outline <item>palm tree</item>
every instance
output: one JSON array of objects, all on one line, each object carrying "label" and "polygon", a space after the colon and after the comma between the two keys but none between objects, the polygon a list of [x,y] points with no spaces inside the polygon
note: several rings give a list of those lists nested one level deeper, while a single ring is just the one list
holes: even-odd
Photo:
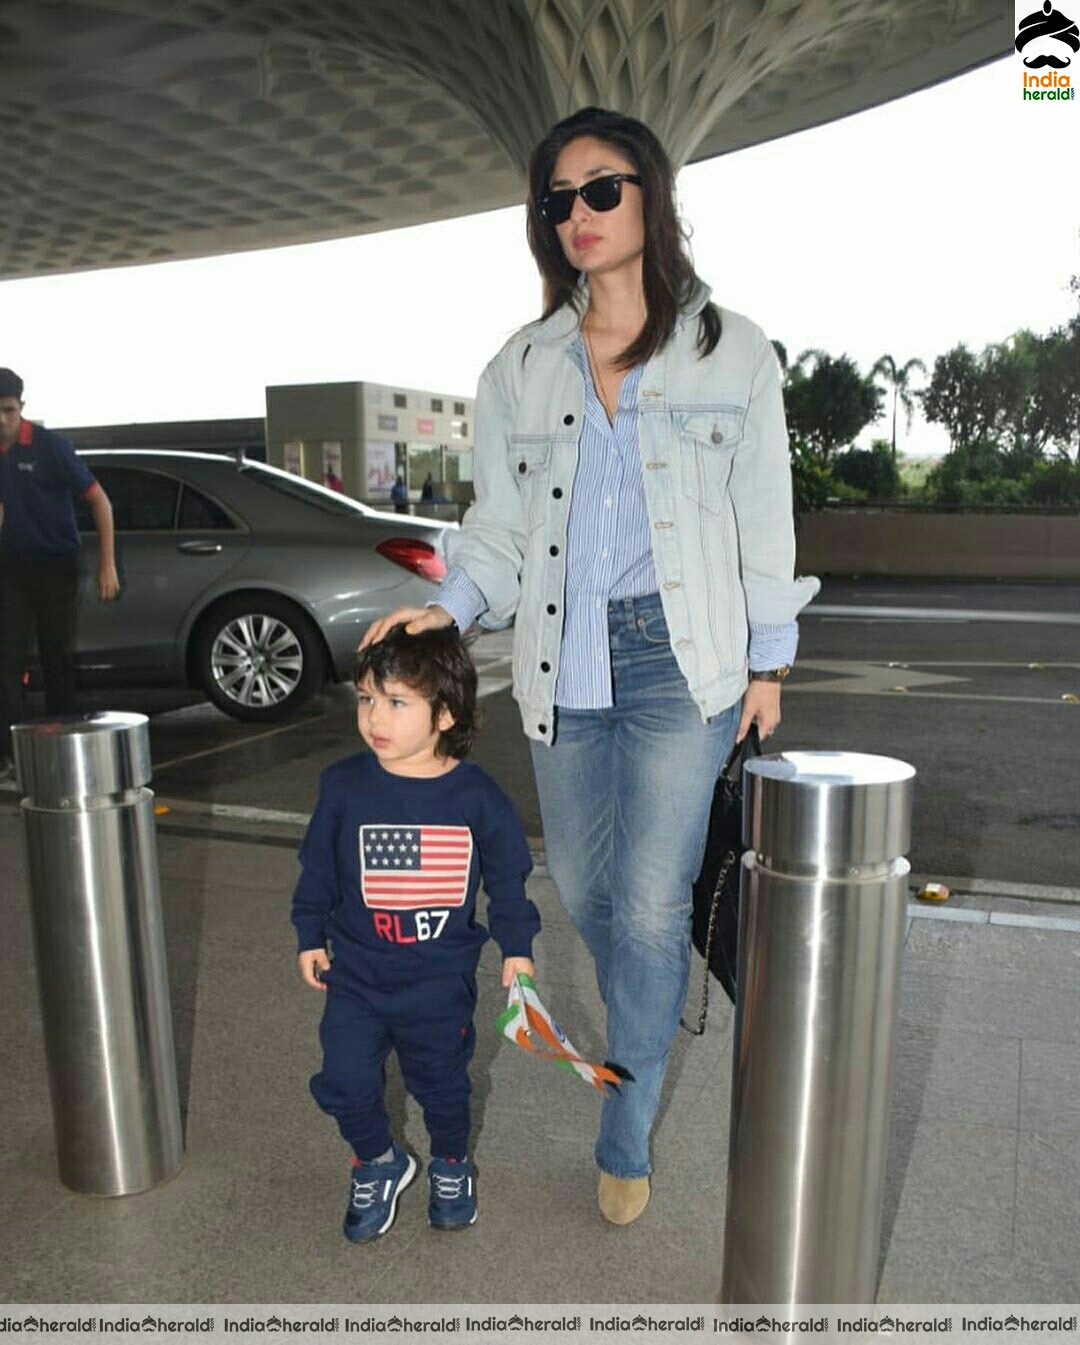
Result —
[{"label": "palm tree", "polygon": [[917,370],[925,377],[927,372],[924,364],[919,358],[910,358],[899,370],[893,357],[889,354],[885,354],[875,363],[870,376],[882,378],[892,390],[893,398],[892,433],[892,459],[895,464],[897,454],[896,443],[896,423],[897,401],[903,406],[906,418],[906,432],[910,432],[911,423],[914,411],[914,403],[911,387],[911,374]]}]

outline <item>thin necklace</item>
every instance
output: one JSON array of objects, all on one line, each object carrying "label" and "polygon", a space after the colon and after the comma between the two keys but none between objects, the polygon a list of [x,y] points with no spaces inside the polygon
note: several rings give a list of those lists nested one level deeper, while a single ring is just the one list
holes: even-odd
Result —
[{"label": "thin necklace", "polygon": [[610,423],[613,423],[614,409],[610,407],[606,390],[598,362],[595,355],[587,327],[583,321],[582,330],[586,344],[588,355],[595,380],[599,387],[602,402]]}]

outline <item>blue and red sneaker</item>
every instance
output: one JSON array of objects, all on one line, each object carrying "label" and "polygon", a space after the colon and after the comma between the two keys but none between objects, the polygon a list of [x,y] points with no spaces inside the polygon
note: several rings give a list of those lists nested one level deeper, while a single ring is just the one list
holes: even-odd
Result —
[{"label": "blue and red sneaker", "polygon": [[417,1170],[416,1160],[394,1144],[392,1160],[382,1162],[362,1162],[355,1158],[350,1174],[350,1192],[343,1228],[344,1236],[352,1242],[366,1242],[387,1232],[394,1221],[398,1196],[412,1182]]},{"label": "blue and red sneaker", "polygon": [[452,1230],[468,1227],[476,1221],[477,1207],[475,1188],[476,1168],[468,1159],[454,1160],[432,1157],[428,1167],[430,1188],[429,1211],[429,1223],[433,1229]]}]

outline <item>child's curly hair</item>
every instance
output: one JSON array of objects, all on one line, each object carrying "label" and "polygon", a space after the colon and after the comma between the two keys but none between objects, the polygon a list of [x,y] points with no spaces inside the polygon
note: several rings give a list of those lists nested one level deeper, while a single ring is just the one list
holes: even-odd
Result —
[{"label": "child's curly hair", "polygon": [[388,680],[399,681],[425,697],[431,706],[433,728],[444,708],[453,716],[454,724],[439,735],[435,753],[441,757],[464,758],[471,751],[477,727],[477,672],[456,627],[424,631],[415,635],[406,635],[404,624],[397,624],[380,640],[357,652],[353,670],[353,682],[357,689],[368,675],[381,692]]}]

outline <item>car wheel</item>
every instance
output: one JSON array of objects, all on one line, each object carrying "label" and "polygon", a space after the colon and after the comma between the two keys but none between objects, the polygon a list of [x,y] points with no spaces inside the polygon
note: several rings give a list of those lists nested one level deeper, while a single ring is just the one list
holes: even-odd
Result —
[{"label": "car wheel", "polygon": [[304,703],[321,687],[326,669],[321,637],[311,621],[295,604],[274,594],[233,597],[216,605],[200,624],[195,647],[195,672],[198,683],[217,707],[237,719],[266,722],[283,718]]}]

